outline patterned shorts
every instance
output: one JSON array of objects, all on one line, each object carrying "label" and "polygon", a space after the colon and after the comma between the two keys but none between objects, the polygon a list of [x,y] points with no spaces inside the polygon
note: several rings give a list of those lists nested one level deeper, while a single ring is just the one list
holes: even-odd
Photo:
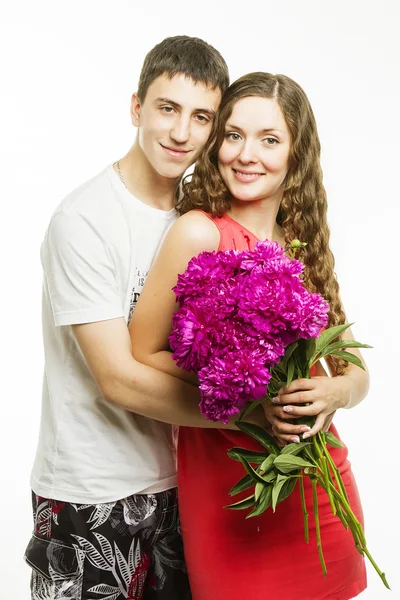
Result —
[{"label": "patterned shorts", "polygon": [[31,588],[32,600],[190,600],[191,595],[184,563],[182,542],[179,525],[176,488],[156,494],[134,495],[119,501],[96,505],[76,504],[51,500],[32,494],[34,521],[34,531],[25,553],[25,559],[32,568]]}]

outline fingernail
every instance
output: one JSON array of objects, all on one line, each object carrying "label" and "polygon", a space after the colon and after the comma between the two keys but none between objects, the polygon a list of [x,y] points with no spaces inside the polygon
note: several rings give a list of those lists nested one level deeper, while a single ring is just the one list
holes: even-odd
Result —
[{"label": "fingernail", "polygon": [[310,433],[306,432],[307,433],[303,433],[303,440],[306,439],[310,437]]},{"label": "fingernail", "polygon": [[300,430],[301,432],[302,433],[310,431],[312,429],[308,426],[304,425],[305,426],[302,426]]},{"label": "fingernail", "polygon": [[274,397],[273,399],[272,397],[272,401],[273,403],[277,403],[279,402],[279,398],[278,397]]},{"label": "fingernail", "polygon": [[292,437],[291,440],[293,443],[300,443],[300,439],[296,436],[297,437]]},{"label": "fingernail", "polygon": [[291,413],[293,410],[294,409],[290,406],[284,406],[283,409],[283,411],[287,413]]}]

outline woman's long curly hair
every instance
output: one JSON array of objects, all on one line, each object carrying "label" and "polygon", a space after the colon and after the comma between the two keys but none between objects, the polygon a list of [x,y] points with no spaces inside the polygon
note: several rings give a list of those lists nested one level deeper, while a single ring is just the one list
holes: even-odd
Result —
[{"label": "woman's long curly hair", "polygon": [[[209,141],[197,160],[193,174],[188,176],[183,183],[183,193],[177,205],[178,213],[183,214],[192,209],[201,209],[215,216],[220,216],[228,211],[230,204],[229,192],[218,170],[218,152],[224,140],[226,123],[237,101],[243,98],[254,96],[275,99],[280,107],[290,132],[291,140],[287,175],[284,182],[283,196],[276,220],[284,231],[287,245],[295,238],[307,243],[301,258],[305,266],[304,273],[305,284],[309,290],[320,293],[330,305],[329,326],[345,323],[345,316],[339,293],[339,288],[334,269],[334,258],[329,246],[330,231],[327,222],[327,201],[320,162],[320,145],[315,118],[308,99],[302,88],[288,76],[257,72],[245,75],[233,83],[225,92]],[[337,374],[342,373],[346,363],[335,359],[333,363]]]}]

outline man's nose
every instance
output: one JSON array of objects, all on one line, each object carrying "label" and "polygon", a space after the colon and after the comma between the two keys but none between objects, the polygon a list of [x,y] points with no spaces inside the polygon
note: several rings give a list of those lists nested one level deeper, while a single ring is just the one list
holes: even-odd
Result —
[{"label": "man's nose", "polygon": [[170,133],[172,139],[178,143],[182,144],[187,142],[190,138],[190,121],[188,117],[181,116],[175,123]]}]

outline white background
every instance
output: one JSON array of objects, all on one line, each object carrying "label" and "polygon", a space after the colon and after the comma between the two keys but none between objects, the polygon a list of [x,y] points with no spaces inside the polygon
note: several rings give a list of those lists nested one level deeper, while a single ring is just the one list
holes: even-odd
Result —
[{"label": "white background", "polygon": [[135,133],[129,121],[129,96],[135,91],[141,64],[147,51],[165,36],[181,34],[201,36],[219,49],[229,64],[232,80],[247,72],[261,70],[287,74],[299,82],[308,94],[316,114],[323,148],[323,165],[329,200],[329,218],[343,299],[357,339],[375,347],[364,352],[373,378],[369,395],[361,406],[337,415],[336,424],[347,443],[364,506],[368,543],[374,557],[385,571],[394,591],[388,593],[369,566],[369,588],[361,597],[372,600],[400,597],[398,501],[394,484],[399,475],[399,417],[398,358],[399,194],[400,127],[399,122],[399,11],[396,0],[319,2],[315,0],[231,2],[118,1],[51,1],[1,3],[0,14],[1,105],[0,116],[1,214],[0,223],[2,304],[1,351],[1,526],[1,599],[28,600],[29,570],[21,559],[31,531],[29,476],[37,440],[43,361],[40,318],[41,274],[39,247],[51,213],[66,193],[124,154],[131,145]]}]

